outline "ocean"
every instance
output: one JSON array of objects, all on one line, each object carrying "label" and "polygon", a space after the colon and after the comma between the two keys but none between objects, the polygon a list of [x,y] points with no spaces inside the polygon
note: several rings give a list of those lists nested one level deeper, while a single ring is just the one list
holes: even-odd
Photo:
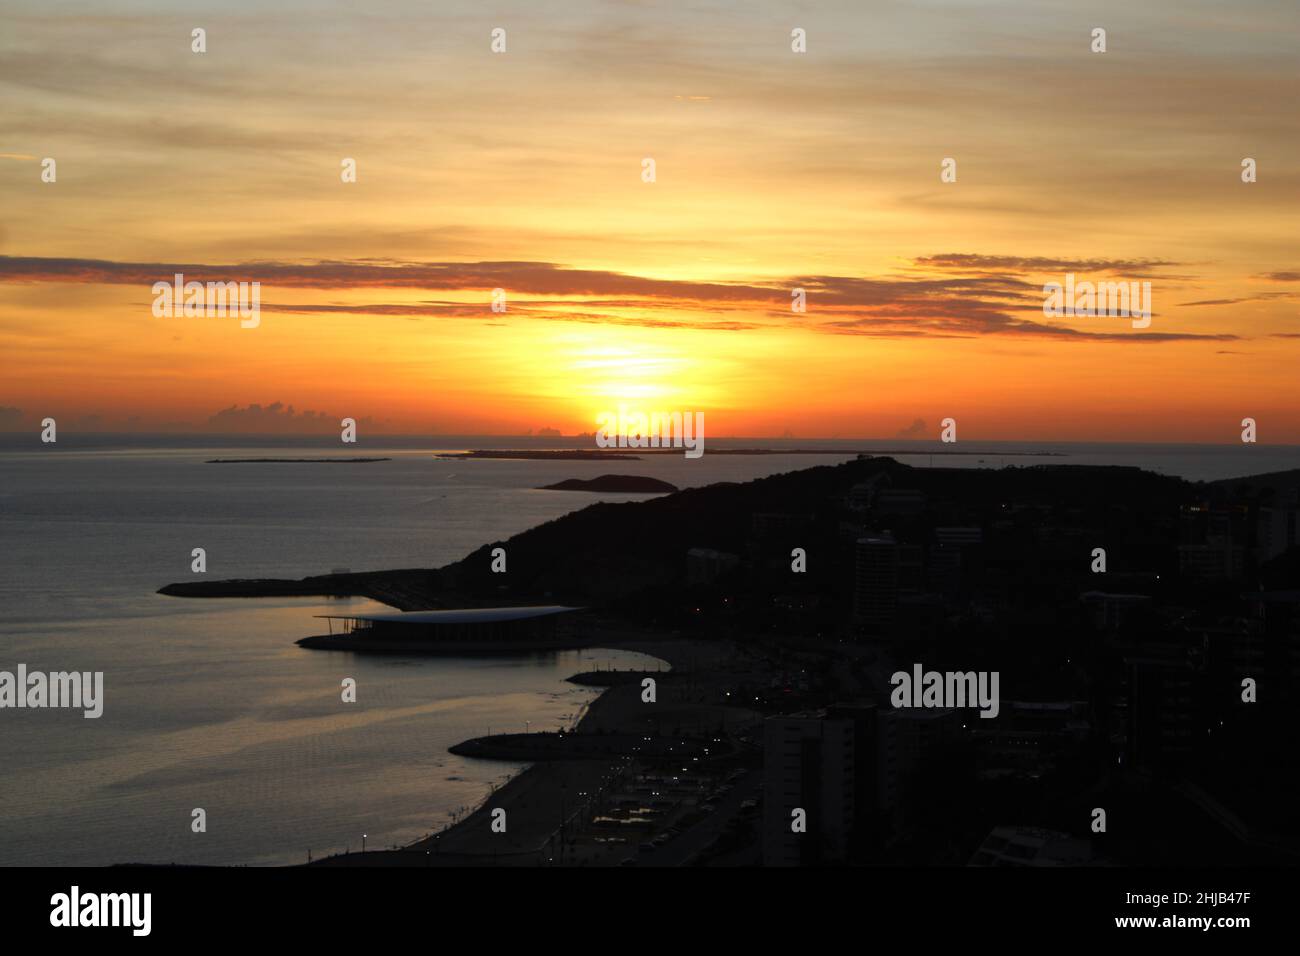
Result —
[{"label": "ocean", "polygon": [[[436,452],[481,447],[568,447],[574,440],[526,438],[380,439],[341,447],[337,441],[61,435],[57,445],[42,445],[35,436],[0,436],[0,669],[104,671],[104,716],[86,720],[78,710],[0,710],[0,865],[133,863],[291,864],[332,852],[404,844],[444,826],[459,809],[472,807],[522,765],[454,758],[447,746],[490,730],[552,729],[572,723],[595,693],[563,679],[593,666],[654,666],[643,654],[607,649],[476,659],[371,657],[300,650],[293,640],[321,630],[313,615],[372,607],[371,602],[315,599],[199,600],[159,597],[159,586],[192,579],[191,549],[206,549],[208,577],[296,577],[335,570],[434,567],[598,500],[637,500],[647,496],[538,491],[539,485],[613,472],[653,476],[683,487],[751,478],[845,460],[844,456],[708,455],[708,447],[836,448],[890,452],[909,464],[953,467],[1082,463],[1135,465],[1197,481],[1300,468],[1300,448],[1281,446],[962,444],[963,456],[933,442],[826,440],[708,440],[704,457],[660,456],[625,462],[437,459]],[[207,464],[214,457],[340,457],[353,455],[393,459],[365,464]],[[357,703],[341,702],[340,681],[357,680]],[[204,809],[207,832],[191,832],[192,813]]]}]

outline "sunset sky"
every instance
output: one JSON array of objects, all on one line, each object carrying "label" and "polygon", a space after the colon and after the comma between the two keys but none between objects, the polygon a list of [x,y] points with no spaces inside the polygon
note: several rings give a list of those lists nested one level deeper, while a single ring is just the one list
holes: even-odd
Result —
[{"label": "sunset sky", "polygon": [[[373,431],[514,434],[547,426],[575,434],[621,403],[658,411],[704,411],[711,436],[937,437],[941,418],[956,417],[962,439],[1235,442],[1248,415],[1265,443],[1300,442],[1300,12],[1294,2],[877,2],[799,3],[501,2],[352,4],[120,2],[111,16],[88,5],[7,0],[0,35],[0,431],[28,430],[49,414],[66,430],[311,430],[315,415],[366,420]],[[1151,281],[1154,319],[1143,331],[1122,317],[1045,318],[1042,285],[1070,273],[1091,281]],[[154,318],[152,284],[187,279],[260,281],[261,324],[244,330],[236,318]],[[1108,52],[1090,52],[1092,28],[1106,28]],[[358,182],[340,182],[343,158],[357,160]],[[193,28],[207,30],[207,53],[190,52]],[[492,28],[507,30],[507,52],[490,51]],[[957,182],[939,181],[944,157],[957,160]],[[790,311],[794,287],[807,290],[807,313]],[[793,28],[807,30],[807,53],[791,52]],[[1243,158],[1257,160],[1258,182],[1242,183]],[[506,289],[507,312],[490,311],[492,289]],[[57,160],[57,182],[41,182],[43,158]],[[656,182],[642,182],[642,159],[656,160]]]}]

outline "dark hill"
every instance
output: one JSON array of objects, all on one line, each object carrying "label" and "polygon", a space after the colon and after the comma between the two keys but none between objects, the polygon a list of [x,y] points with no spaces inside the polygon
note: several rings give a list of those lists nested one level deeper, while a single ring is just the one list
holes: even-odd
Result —
[{"label": "dark hill", "polygon": [[1285,471],[1223,479],[1208,483],[1210,487],[1240,494],[1246,493],[1258,495],[1269,498],[1279,493],[1293,491],[1300,486],[1300,470],[1289,470]]},{"label": "dark hill", "polygon": [[[466,599],[521,603],[540,598],[587,605],[612,605],[631,594],[685,586],[687,551],[702,547],[752,558],[755,514],[799,515],[805,526],[797,545],[827,553],[838,547],[837,572],[852,574],[852,535],[843,535],[844,498],[854,486],[873,478],[895,489],[920,489],[939,524],[988,524],[1027,509],[1049,516],[1086,514],[1100,534],[1127,535],[1153,553],[1152,541],[1176,540],[1178,505],[1195,497],[1191,484],[1135,468],[1049,465],[1000,469],[914,469],[887,458],[864,459],[784,473],[742,484],[722,483],[683,491],[644,502],[598,503],[479,550],[439,571],[440,586]],[[508,574],[491,573],[491,549],[503,545],[508,553]],[[1135,567],[1143,564],[1135,549],[1128,551]],[[784,559],[788,567],[790,546],[783,539]]]}]

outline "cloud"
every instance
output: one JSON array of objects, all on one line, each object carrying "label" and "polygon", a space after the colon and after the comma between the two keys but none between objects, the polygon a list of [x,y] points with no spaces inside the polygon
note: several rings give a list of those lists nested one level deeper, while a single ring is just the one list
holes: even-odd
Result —
[{"label": "cloud", "polygon": [[1132,276],[1168,267],[1185,265],[1185,263],[1156,259],[1076,259],[1041,257],[1024,257],[955,253],[948,253],[916,258],[913,264],[935,268],[964,270],[979,269],[1007,270],[1024,273],[1065,272],[1089,272],[1120,273]]},{"label": "cloud", "polygon": [[[766,327],[794,327],[815,332],[896,337],[963,337],[997,335],[1071,340],[1163,342],[1237,340],[1237,335],[1170,332],[1131,332],[1119,325],[1094,329],[1044,323],[1028,316],[1041,315],[1042,287],[1016,274],[889,275],[878,277],[808,275],[758,282],[731,282],[663,279],[602,270],[573,269],[557,263],[530,261],[418,262],[384,259],[303,262],[257,261],[235,264],[134,263],[92,259],[0,256],[0,281],[150,285],[178,274],[197,281],[256,281],[281,289],[373,291],[382,289],[423,290],[482,294],[483,303],[429,299],[423,302],[305,303],[280,302],[261,305],[267,311],[308,314],[365,314],[403,317],[476,318],[500,323],[504,317],[487,309],[487,294],[498,287],[507,290],[508,316],[554,321],[739,332]],[[913,260],[919,264],[973,268],[1135,270],[1177,265],[1167,260],[1079,260],[946,254]],[[790,312],[791,292],[798,287],[807,293],[808,312]]]},{"label": "cloud", "polygon": [[926,319],[903,316],[873,315],[824,323],[821,328],[843,334],[894,338],[901,337],[967,337],[983,335],[998,335],[1084,341],[1154,344],[1183,341],[1239,341],[1241,336],[1224,333],[1194,333],[1129,331],[1128,318],[1113,318],[1103,317],[1097,320],[1118,323],[1113,330],[1091,331],[1021,319],[995,312],[973,313],[966,316],[950,316],[937,319]]},{"label": "cloud", "polygon": [[[225,433],[318,434],[339,432],[341,418],[322,411],[306,410],[300,413],[295,411],[294,406],[277,401],[266,406],[253,402],[244,408],[234,404],[210,416],[207,422],[207,430]],[[378,430],[378,423],[370,418],[360,418],[358,422],[358,431]]]},{"label": "cloud", "polygon": [[910,425],[897,431],[893,437],[903,439],[912,439],[924,437],[927,433],[927,427],[925,421],[920,418],[916,418]]},{"label": "cloud", "polygon": [[724,301],[752,301],[782,295],[788,300],[789,292],[755,285],[664,280],[607,271],[569,269],[555,263],[528,261],[472,262],[415,262],[396,260],[326,260],[302,263],[254,261],[231,265],[164,263],[130,263],[91,259],[18,257],[0,257],[0,281],[55,282],[152,285],[155,281],[170,281],[177,272],[196,281],[244,280],[282,287],[323,289],[398,288],[456,290],[489,290],[500,287],[529,294],[578,295],[635,295],[681,299],[702,299]]},{"label": "cloud", "polygon": [[[334,314],[385,315],[416,319],[427,317],[481,319],[499,325],[503,315],[547,320],[609,325],[624,325],[652,328],[684,328],[723,331],[736,331],[764,328],[762,323],[735,321],[710,321],[656,318],[643,315],[630,316],[575,310],[564,303],[547,300],[508,300],[508,312],[503,314],[491,312],[489,301],[480,303],[442,302],[411,304],[313,304],[263,303],[260,307],[262,311],[296,314]],[[645,301],[630,300],[618,307],[645,309]]]},{"label": "cloud", "polygon": [[1202,300],[1178,303],[1178,307],[1221,306],[1241,304],[1252,302],[1277,300],[1296,297],[1298,293],[1286,292],[1267,292],[1256,295],[1237,298]]}]

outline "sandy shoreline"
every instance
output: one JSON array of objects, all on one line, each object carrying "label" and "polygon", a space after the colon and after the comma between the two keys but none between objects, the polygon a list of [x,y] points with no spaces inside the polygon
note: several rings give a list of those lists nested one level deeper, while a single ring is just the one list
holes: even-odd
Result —
[{"label": "sandy shoreline", "polygon": [[[628,757],[612,756],[606,758],[534,762],[487,796],[474,811],[442,831],[399,850],[337,856],[317,861],[317,865],[525,865],[609,863],[611,854],[628,854],[627,848],[597,852],[587,845],[574,851],[561,843],[561,830],[568,837],[604,789],[618,786],[629,774],[634,764]],[[695,681],[695,675],[717,671],[699,667],[731,656],[731,649],[724,643],[638,634],[622,634],[609,640],[609,646],[640,652],[667,662],[671,668],[660,682],[656,704],[642,703],[639,682],[610,686],[586,704],[573,733],[584,734],[672,731],[678,729],[704,732],[723,724],[732,725],[751,716],[746,711],[702,702],[708,692]],[[506,810],[506,832],[492,832],[493,810]]]}]

